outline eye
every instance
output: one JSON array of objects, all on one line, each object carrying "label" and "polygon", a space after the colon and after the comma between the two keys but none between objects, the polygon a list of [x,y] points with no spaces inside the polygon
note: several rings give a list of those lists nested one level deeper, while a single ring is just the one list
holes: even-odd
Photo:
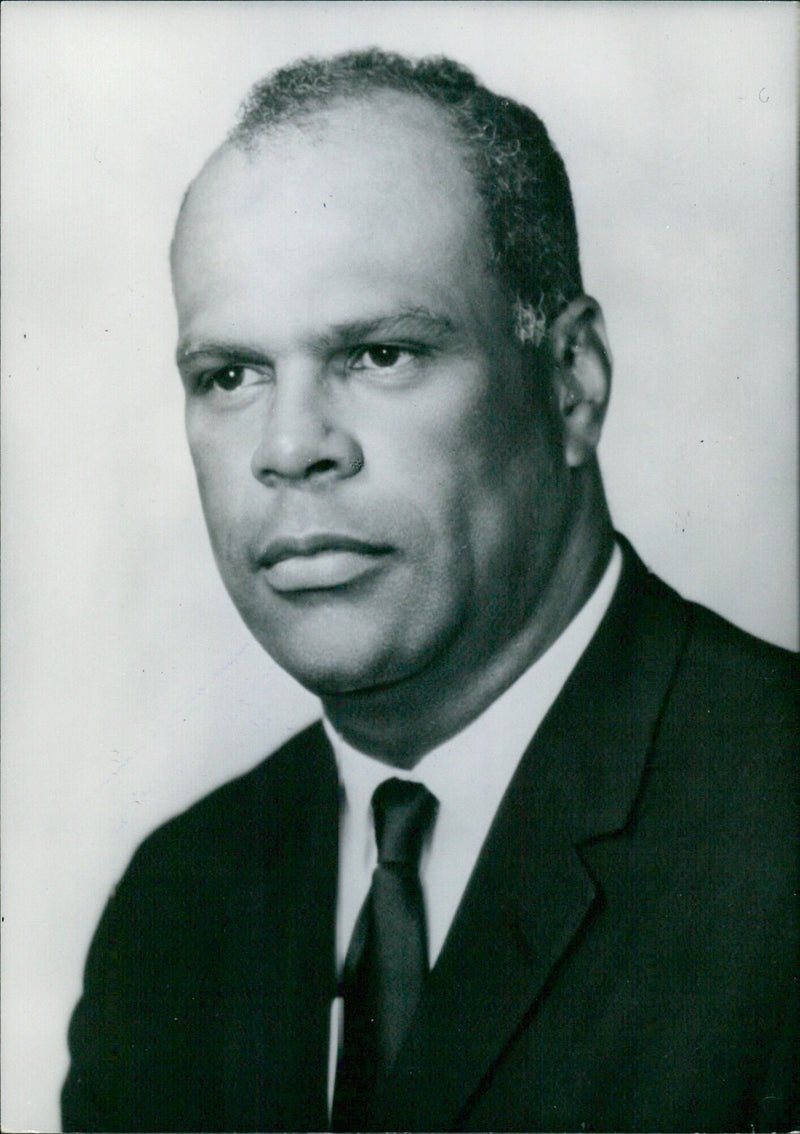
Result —
[{"label": "eye", "polygon": [[395,345],[383,344],[371,344],[371,345],[359,348],[351,354],[349,361],[350,368],[354,370],[384,370],[393,368],[402,363],[406,363],[414,359],[416,355],[412,349]]},{"label": "eye", "polygon": [[220,390],[226,392],[233,392],[242,388],[254,386],[264,381],[264,375],[253,367],[242,365],[231,364],[206,373],[201,376],[198,383],[199,388],[204,391]]}]

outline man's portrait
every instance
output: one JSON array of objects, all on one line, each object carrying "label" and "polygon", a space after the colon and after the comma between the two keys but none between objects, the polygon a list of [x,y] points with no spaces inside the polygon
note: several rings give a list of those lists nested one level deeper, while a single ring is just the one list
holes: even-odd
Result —
[{"label": "man's portrait", "polygon": [[4,874],[4,1126],[72,1131],[791,1130],[800,1123],[797,1067],[796,264],[792,8],[602,4],[11,5],[6,137],[11,347],[5,354],[6,652],[4,840],[15,856]]}]

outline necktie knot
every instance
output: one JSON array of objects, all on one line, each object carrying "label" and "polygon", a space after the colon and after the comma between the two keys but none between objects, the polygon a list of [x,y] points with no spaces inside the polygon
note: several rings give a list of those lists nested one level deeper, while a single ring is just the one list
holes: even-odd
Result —
[{"label": "necktie knot", "polygon": [[398,865],[416,870],[418,869],[423,840],[437,810],[437,800],[423,784],[392,778],[380,784],[373,795],[372,802],[379,865]]}]

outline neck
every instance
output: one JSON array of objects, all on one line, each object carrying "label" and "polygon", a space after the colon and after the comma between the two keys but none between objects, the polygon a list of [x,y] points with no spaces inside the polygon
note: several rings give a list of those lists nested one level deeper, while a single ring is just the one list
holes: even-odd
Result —
[{"label": "neck", "polygon": [[593,593],[607,565],[613,544],[613,531],[598,476],[594,478],[555,553],[554,566],[534,606],[515,633],[486,657],[466,659],[456,652],[433,662],[423,672],[396,683],[322,698],[326,714],[337,731],[353,746],[393,766],[410,770],[429,751],[463,729],[495,701],[557,639]]}]

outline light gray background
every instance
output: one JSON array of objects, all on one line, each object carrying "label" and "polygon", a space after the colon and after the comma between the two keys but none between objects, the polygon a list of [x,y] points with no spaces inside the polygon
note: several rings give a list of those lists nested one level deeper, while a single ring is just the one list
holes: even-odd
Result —
[{"label": "light gray background", "polygon": [[3,12],[3,641],[3,1130],[56,1129],[58,1089],[66,1070],[65,1031],[88,943],[108,890],[145,832],[219,782],[246,768],[315,713],[314,701],[272,666],[241,625],[214,572],[183,440],[181,392],[172,362],[175,333],[165,255],[181,190],[225,130],[249,83],[298,54],[377,44],[417,53],[446,52],[473,66],[488,83],[535,106],[566,158],[575,190],[587,289],[604,305],[616,360],[615,391],[601,453],[616,522],[668,581],[762,636],[790,646],[797,641],[796,454],[795,10],[791,4],[277,3],[6,3]]}]

